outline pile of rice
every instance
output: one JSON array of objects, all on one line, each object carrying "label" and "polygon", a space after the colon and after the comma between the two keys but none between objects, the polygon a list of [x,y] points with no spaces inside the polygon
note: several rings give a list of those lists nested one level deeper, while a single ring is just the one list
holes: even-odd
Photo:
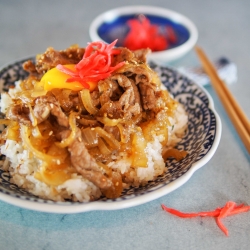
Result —
[{"label": "pile of rice", "polygon": [[[41,164],[39,159],[29,157],[29,151],[26,150],[21,143],[8,139],[5,144],[0,147],[1,154],[5,155],[8,162],[3,165],[4,170],[8,170],[11,176],[11,182],[35,195],[36,195],[42,198],[57,201],[64,201],[69,199],[74,201],[85,202],[98,199],[101,195],[99,188],[79,174],[73,173],[70,180],[65,181],[62,185],[56,186],[50,186],[45,183],[40,181],[34,177],[34,174],[38,169]],[[146,183],[167,171],[162,155],[163,148],[161,142],[161,141],[165,139],[160,136],[154,136],[154,141],[147,143],[146,152],[148,163],[148,167],[146,168],[139,167],[135,169],[130,167],[131,163],[125,153],[121,153],[119,159],[115,159],[108,166],[114,169],[119,169],[121,173],[125,175],[127,180],[135,185]],[[188,118],[182,105],[179,103],[174,117],[169,119],[171,123],[169,127],[168,143],[169,147],[178,143],[185,130]],[[1,112],[5,113],[7,109],[12,102],[11,98],[14,92],[19,91],[19,82],[16,82],[16,87],[9,90],[9,93],[1,93]]]},{"label": "pile of rice", "polygon": [[[22,140],[14,141],[5,137],[5,142],[0,148],[1,153],[7,157],[1,167],[2,169],[9,172],[11,177],[11,182],[33,194],[41,198],[57,201],[62,201],[69,200],[82,202],[86,202],[96,200],[102,196],[102,190],[97,186],[75,170],[68,173],[70,178],[65,181],[63,180],[60,185],[50,185],[38,179],[36,175],[42,167],[44,163],[41,159],[34,157],[32,152],[27,148]],[[107,164],[109,169],[113,169],[112,174],[115,172],[122,175],[123,182],[118,185],[123,185],[123,189],[132,186],[138,186],[147,184],[150,181],[155,179],[160,175],[164,174],[167,170],[165,165],[165,161],[162,156],[163,151],[167,148],[171,148],[180,141],[186,128],[188,119],[183,106],[180,103],[176,102],[177,107],[171,117],[168,117],[168,132],[165,130],[165,135],[168,133],[168,139],[164,135],[157,132],[147,141],[145,152],[147,161],[144,160],[144,167],[131,167],[133,164],[131,157],[129,157],[129,152],[116,150],[120,153],[112,153]],[[1,111],[4,115],[8,113],[8,108],[14,104],[13,100],[23,91],[20,85],[23,81],[17,81],[14,88],[10,88],[8,93],[2,93],[0,103],[1,107]],[[159,84],[158,87],[166,89],[163,85]],[[162,146],[164,141],[165,144],[167,139],[167,145]],[[164,109],[167,108],[164,101]],[[143,151],[145,145],[143,143]]]}]

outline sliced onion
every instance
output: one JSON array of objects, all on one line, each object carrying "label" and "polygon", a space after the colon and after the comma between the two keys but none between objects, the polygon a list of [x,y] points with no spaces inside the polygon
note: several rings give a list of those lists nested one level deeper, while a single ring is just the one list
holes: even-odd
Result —
[{"label": "sliced onion", "polygon": [[83,104],[86,110],[91,114],[96,114],[98,111],[98,109],[93,105],[92,100],[91,98],[89,89],[84,89],[80,91],[80,96]]},{"label": "sliced onion", "polygon": [[43,139],[43,137],[38,127],[39,126],[34,126],[36,127],[33,127],[31,131],[32,131],[32,133],[33,137],[41,139],[42,137]]},{"label": "sliced onion", "polygon": [[123,125],[119,123],[120,124],[117,124],[118,129],[119,129],[121,141],[123,143],[127,143],[130,137],[127,135],[129,134],[128,131],[127,132]]},{"label": "sliced onion", "polygon": [[78,118],[78,123],[79,123],[84,126],[97,126],[99,124],[97,120],[92,119],[88,119],[83,117],[79,119]]},{"label": "sliced onion", "polygon": [[135,167],[142,167],[146,168],[148,165],[148,161],[146,151],[147,141],[146,141],[140,128],[138,128],[135,133],[132,134],[132,166]]},{"label": "sliced onion", "polygon": [[90,148],[94,147],[98,145],[98,135],[95,129],[89,128],[90,127],[83,129],[82,130],[82,135],[84,143],[85,143],[86,147]]},{"label": "sliced onion", "polygon": [[32,126],[37,126],[37,119],[34,114],[34,112],[32,108],[30,103],[27,103],[27,105],[29,109],[30,113],[29,114],[30,121],[31,119]]},{"label": "sliced onion", "polygon": [[68,154],[68,150],[65,148],[57,147],[53,142],[49,147],[47,151],[47,155],[48,154],[52,156],[57,156],[62,155],[67,156]]},{"label": "sliced onion", "polygon": [[40,171],[35,173],[35,178],[49,185],[53,186],[57,186],[63,183],[67,180],[71,178],[71,173],[69,173],[66,171],[62,169],[58,169],[55,171],[51,171],[50,169],[46,168],[46,165],[41,167]]},{"label": "sliced onion", "polygon": [[113,149],[118,149],[120,148],[120,144],[118,140],[117,141],[113,135],[108,133],[103,129],[101,127],[98,127],[94,128],[96,132],[97,132],[99,136],[103,138],[109,146]]},{"label": "sliced onion", "polygon": [[3,136],[7,139],[13,140],[15,141],[19,141],[20,137],[19,139],[19,133],[20,135],[19,131],[20,127],[19,128],[19,123],[16,121],[11,120],[10,123],[7,128],[7,133]]},{"label": "sliced onion", "polygon": [[99,138],[98,141],[98,147],[100,151],[103,155],[107,155],[111,154],[111,152],[109,148],[107,146],[105,142],[104,142],[102,138]]},{"label": "sliced onion", "polygon": [[12,122],[10,120],[6,119],[0,119],[0,124],[8,125]]},{"label": "sliced onion", "polygon": [[54,88],[56,89],[52,89],[51,91],[55,97],[56,97],[60,104],[61,108],[65,111],[70,111],[70,110],[72,107],[72,101],[70,100],[70,96],[72,92],[72,90],[68,89],[62,89]]},{"label": "sliced onion", "polygon": [[105,116],[103,117],[97,117],[97,120],[106,126],[115,126],[122,121],[120,120],[122,119],[111,119]]},{"label": "sliced onion", "polygon": [[76,123],[76,113],[72,112],[69,116],[69,123],[71,130],[71,132],[69,136],[65,139],[64,139],[60,142],[55,142],[56,146],[63,148],[67,147],[68,146],[72,143],[76,136],[76,132],[77,128]]},{"label": "sliced onion", "polygon": [[20,128],[21,134],[20,132],[22,140],[26,148],[36,157],[46,162],[51,163],[56,163],[61,162],[64,160],[65,156],[52,156],[44,153],[38,150],[32,145],[30,140],[29,137],[29,132],[28,127],[22,124],[20,124],[21,130]]},{"label": "sliced onion", "polygon": [[31,94],[32,90],[25,90],[21,91],[15,94],[17,95],[14,97],[18,99],[22,101],[20,102],[27,104],[33,101],[33,97],[31,97]]},{"label": "sliced onion", "polygon": [[32,92],[31,93],[31,97],[35,98],[41,96],[43,96],[47,94],[47,92],[48,91],[44,90],[44,85],[42,81],[36,81],[34,85],[34,88]]}]

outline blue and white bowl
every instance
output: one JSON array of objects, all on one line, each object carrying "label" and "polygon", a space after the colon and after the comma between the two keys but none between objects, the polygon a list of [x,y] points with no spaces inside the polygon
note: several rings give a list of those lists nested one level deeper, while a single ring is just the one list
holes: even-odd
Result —
[{"label": "blue and white bowl", "polygon": [[[218,146],[221,135],[221,122],[219,117],[214,108],[213,101],[207,92],[189,79],[176,71],[169,68],[158,66],[152,64],[151,66],[159,75],[163,83],[169,91],[177,100],[183,104],[188,115],[188,126],[186,134],[177,146],[178,149],[187,151],[188,155],[180,161],[172,159],[167,161],[168,172],[160,176],[155,180],[142,187],[132,187],[123,191],[121,198],[113,199],[102,198],[96,201],[83,203],[69,201],[65,202],[57,202],[41,199],[33,195],[11,183],[9,173],[3,169],[4,156],[0,156],[0,200],[21,207],[44,212],[57,213],[72,213],[83,212],[93,210],[110,210],[121,209],[139,205],[150,201],[156,199],[173,191],[184,184],[192,177],[193,173],[206,164],[214,154]],[[24,79],[27,75],[22,66],[23,62],[29,59],[33,60],[36,58],[30,58],[15,62],[3,68],[0,72],[0,92],[7,91],[12,86],[16,80]]]},{"label": "blue and white bowl", "polygon": [[110,10],[101,14],[94,19],[90,26],[89,31],[90,37],[92,41],[102,41],[108,43],[118,39],[117,46],[123,46],[123,42],[129,30],[127,23],[128,20],[136,18],[139,15],[144,15],[149,19],[151,23],[160,26],[165,26],[167,25],[172,27],[177,37],[177,42],[169,47],[168,49],[162,51],[152,52],[148,57],[148,59],[158,64],[164,64],[167,62],[173,61],[183,56],[193,48],[197,41],[198,37],[198,32],[196,27],[192,21],[183,15],[172,10],[151,6],[127,6]]}]

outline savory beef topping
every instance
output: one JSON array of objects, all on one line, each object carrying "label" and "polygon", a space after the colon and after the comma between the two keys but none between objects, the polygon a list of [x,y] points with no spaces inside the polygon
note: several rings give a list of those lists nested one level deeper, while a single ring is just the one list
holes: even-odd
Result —
[{"label": "savory beef topping", "polygon": [[27,61],[23,63],[23,69],[26,71],[30,73],[28,74],[34,75],[38,75],[37,68],[36,70],[36,65],[30,60]]},{"label": "savory beef topping", "polygon": [[57,51],[50,47],[51,48],[48,48],[44,54],[40,55],[37,56],[37,60],[36,67],[38,73],[44,73],[60,64],[64,65],[65,64],[74,64],[78,63],[81,59],[83,55],[85,50],[81,48],[75,47],[71,47],[68,49],[60,51]]},{"label": "savory beef topping", "polygon": [[42,54],[37,56],[35,65],[30,61],[25,62],[23,66],[24,69],[30,73],[33,74],[37,73],[38,74],[43,74],[52,68],[56,67],[59,64],[63,64],[61,65],[68,64],[75,64],[79,62],[82,58],[85,50],[84,48],[75,47],[73,46],[74,47],[69,47],[68,49],[60,51],[57,51],[50,47]]},{"label": "savory beef topping", "polygon": [[153,85],[149,85],[142,83],[140,83],[139,86],[140,91],[143,105],[143,107],[145,110],[149,110],[153,109],[156,103],[156,96],[155,91],[152,86]]},{"label": "savory beef topping", "polygon": [[132,52],[132,51],[126,48],[122,47],[119,47],[121,48],[117,48],[122,52],[117,55],[113,57],[113,64],[117,64],[118,62],[127,61],[133,61],[139,63],[146,63],[147,59],[147,55],[150,53],[150,49],[146,49],[136,50]]},{"label": "savory beef topping", "polygon": [[[91,156],[86,147],[82,137],[80,129],[77,129],[76,135],[74,141],[69,145],[68,149],[70,153],[71,157],[71,162],[75,169],[87,179],[91,181],[103,191],[108,192],[108,198],[114,198],[119,196],[121,191],[121,176],[119,179],[119,173],[112,175],[111,171],[102,165],[97,163],[95,159]],[[114,176],[117,179],[115,183],[113,181]],[[108,189],[112,189],[112,192],[108,191]]]},{"label": "savory beef topping", "polygon": [[76,169],[77,171],[93,182],[98,186],[103,189],[104,189],[110,186],[111,184],[107,177],[104,176],[104,171],[101,170],[101,169],[94,158],[90,155],[84,143],[82,138],[80,129],[77,129],[76,135],[74,141],[70,144],[69,148],[68,148],[71,155],[71,160],[72,164]]},{"label": "savory beef topping", "polygon": [[134,83],[133,79],[130,79],[125,76],[121,74],[116,74],[111,77],[98,83],[98,87],[100,92],[100,102],[102,106],[99,111],[98,116],[104,116],[104,114],[111,118],[122,118],[129,119],[133,116],[135,116],[139,114],[141,110],[140,99],[139,93],[137,88]]},{"label": "savory beef topping", "polygon": [[26,105],[22,104],[18,104],[14,106],[12,106],[7,110],[6,117],[11,120],[18,121],[24,124],[30,125],[31,121],[30,122],[29,112],[30,114],[29,109]]},{"label": "savory beef topping", "polygon": [[142,49],[138,50],[135,50],[134,53],[135,57],[139,62],[146,63],[147,61],[147,55],[152,51],[149,49]]},{"label": "savory beef topping", "polygon": [[[158,144],[167,144],[168,138],[169,115],[172,115],[177,106],[166,90],[161,90],[161,83],[155,72],[150,69],[146,62],[147,49],[133,52],[125,48],[113,48],[115,43],[108,45],[97,42],[86,48],[71,47],[62,51],[57,51],[52,48],[48,48],[45,53],[37,56],[36,63],[27,61],[23,66],[30,74],[11,95],[11,104],[6,113],[6,117],[10,125],[5,129],[10,133],[4,133],[5,139],[20,140],[40,162],[39,169],[33,176],[39,180],[51,186],[60,185],[75,175],[91,182],[108,198],[115,198],[120,196],[124,185],[139,185],[135,179],[137,168],[147,169],[149,159],[147,145],[155,140],[159,135]],[[124,168],[115,166],[116,162],[127,160]],[[155,175],[162,174],[165,165],[163,161],[161,173]],[[46,74],[46,83],[42,81]],[[139,184],[145,184],[142,180]],[[150,179],[154,178],[153,174]]]},{"label": "savory beef topping", "polygon": [[68,127],[69,124],[68,119],[68,118],[62,110],[58,102],[55,97],[51,96],[41,96],[36,99],[33,111],[38,123],[38,124],[46,120],[49,116],[51,114],[56,117],[57,121],[60,126]]}]

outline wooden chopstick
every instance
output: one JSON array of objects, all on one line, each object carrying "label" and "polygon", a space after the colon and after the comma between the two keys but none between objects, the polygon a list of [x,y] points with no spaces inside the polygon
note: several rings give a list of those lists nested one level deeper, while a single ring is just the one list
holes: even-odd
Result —
[{"label": "wooden chopstick", "polygon": [[202,49],[196,45],[195,50],[198,56],[205,71],[210,78],[212,86],[217,93],[226,111],[234,126],[246,148],[249,153],[250,153],[250,123],[248,119],[231,93],[224,82],[219,77],[215,68],[211,62],[209,60]]}]

